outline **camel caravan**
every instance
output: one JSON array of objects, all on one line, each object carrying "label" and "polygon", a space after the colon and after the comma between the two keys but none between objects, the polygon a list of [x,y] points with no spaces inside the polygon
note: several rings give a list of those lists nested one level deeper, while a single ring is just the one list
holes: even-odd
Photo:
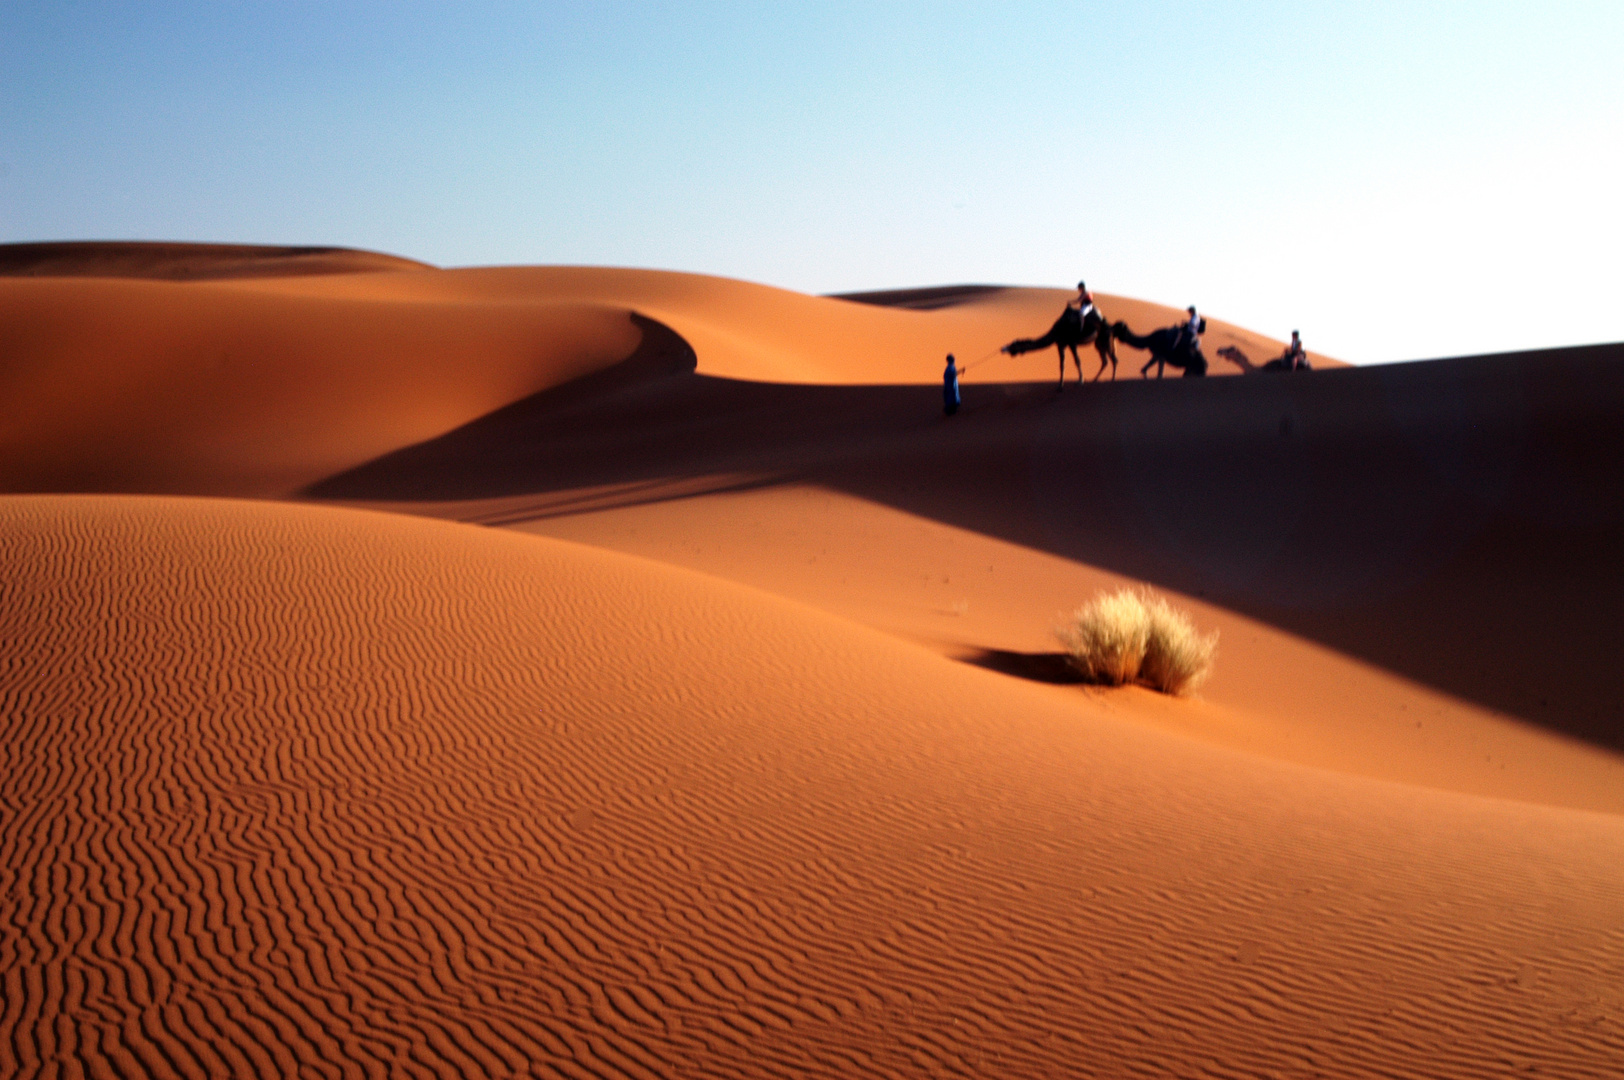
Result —
[{"label": "camel caravan", "polygon": [[[1142,377],[1155,365],[1160,379],[1168,366],[1181,369],[1186,377],[1199,377],[1207,374],[1208,362],[1201,349],[1200,335],[1205,332],[1206,321],[1193,306],[1187,309],[1187,321],[1142,335],[1134,333],[1123,320],[1111,325],[1096,306],[1084,282],[1078,282],[1078,296],[1072,300],[1043,337],[1014,340],[999,350],[1011,357],[1055,346],[1059,357],[1059,388],[1063,389],[1066,353],[1069,348],[1080,385],[1084,380],[1078,348],[1093,345],[1101,361],[1093,381],[1100,380],[1108,363],[1115,381],[1117,373],[1116,340],[1151,354],[1141,371]],[[1292,341],[1281,357],[1261,365],[1253,364],[1240,349],[1227,345],[1218,354],[1238,365],[1246,372],[1303,371],[1311,370],[1297,331],[1292,331]]]}]

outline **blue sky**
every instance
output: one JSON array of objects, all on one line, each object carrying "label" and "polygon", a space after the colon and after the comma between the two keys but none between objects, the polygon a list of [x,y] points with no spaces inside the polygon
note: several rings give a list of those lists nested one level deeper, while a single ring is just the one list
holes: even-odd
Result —
[{"label": "blue sky", "polygon": [[813,292],[964,282],[1070,285],[1084,275],[1096,289],[1200,308],[1280,338],[1300,326],[1308,346],[1361,363],[1623,338],[1624,3],[1306,3],[570,3],[38,3],[0,2],[0,241],[93,238],[340,244],[384,250],[447,265],[581,262],[715,273]]}]

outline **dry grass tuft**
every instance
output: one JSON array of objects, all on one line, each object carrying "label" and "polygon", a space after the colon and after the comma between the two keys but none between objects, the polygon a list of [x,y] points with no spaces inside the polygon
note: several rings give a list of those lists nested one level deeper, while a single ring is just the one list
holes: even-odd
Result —
[{"label": "dry grass tuft", "polygon": [[1089,680],[1110,685],[1120,685],[1138,678],[1149,642],[1149,620],[1141,596],[1129,590],[1122,590],[1117,593],[1099,596],[1076,612],[1069,623],[1055,632],[1069,653],[1074,666]]},{"label": "dry grass tuft", "polygon": [[1216,630],[1207,635],[1200,634],[1187,614],[1173,608],[1161,597],[1147,598],[1146,606],[1150,616],[1149,644],[1140,671],[1140,680],[1168,694],[1181,695],[1192,692],[1207,680],[1213,670],[1219,636]]},{"label": "dry grass tuft", "polygon": [[1213,668],[1218,638],[1217,632],[1204,636],[1197,632],[1188,615],[1171,607],[1164,599],[1149,592],[1124,589],[1112,594],[1102,594],[1076,611],[1069,622],[1056,631],[1073,664],[1089,680],[1114,686],[1137,681],[1169,694],[1182,695],[1193,691],[1207,679]]}]

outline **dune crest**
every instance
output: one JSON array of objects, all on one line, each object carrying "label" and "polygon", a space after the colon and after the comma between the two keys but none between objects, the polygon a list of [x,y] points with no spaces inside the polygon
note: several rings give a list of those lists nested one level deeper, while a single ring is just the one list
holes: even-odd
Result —
[{"label": "dune crest", "polygon": [[[372,458],[432,438],[537,394],[624,360],[638,348],[632,313],[662,323],[687,343],[700,374],[741,381],[824,386],[935,385],[948,351],[968,362],[967,383],[1054,379],[1053,352],[1009,358],[997,348],[1022,334],[1043,332],[1067,298],[1060,290],[997,288],[929,312],[821,297],[701,275],[596,268],[532,267],[314,274],[306,261],[338,249],[260,249],[214,245],[64,244],[10,246],[11,265],[80,276],[0,276],[0,334],[8,349],[0,390],[11,406],[0,420],[0,491],[126,491],[281,496]],[[1174,319],[1171,309],[1102,296],[1104,310],[1146,322]],[[1215,324],[1212,336],[1256,346],[1257,337]],[[178,267],[215,280],[161,281]],[[1126,349],[1120,375],[1137,378],[1139,361]]]},{"label": "dune crest", "polygon": [[[538,298],[623,305],[665,322],[693,344],[702,374],[745,380],[827,385],[928,384],[939,381],[947,352],[972,367],[967,381],[1054,381],[1058,367],[1054,349],[1015,358],[1001,355],[998,348],[1017,338],[1045,333],[1073,294],[1067,290],[1025,287],[953,286],[838,297],[814,296],[746,281],[674,271],[572,266],[462,267],[438,273],[360,276],[327,280],[271,279],[241,283],[242,287],[278,293],[320,294],[402,301],[497,298],[515,301]],[[1241,369],[1217,356],[1217,349],[1232,344],[1254,355],[1279,355],[1283,343],[1215,318],[1209,320],[1206,348],[1214,374],[1236,374]],[[1100,293],[1099,306],[1110,319],[1125,319],[1142,331],[1183,321],[1180,308]],[[1137,379],[1148,355],[1124,346],[1118,378]],[[1342,363],[1311,353],[1317,366],[1340,367]],[[1094,377],[1096,363],[1084,357],[1086,377]]]},{"label": "dune crest", "polygon": [[261,245],[131,241],[70,241],[0,244],[0,276],[61,277],[109,277],[183,281],[262,277],[319,275],[433,269],[428,263],[375,252],[331,246],[294,247]]},{"label": "dune crest", "polygon": [[428,439],[525,397],[619,363],[634,354],[642,337],[625,309],[580,302],[398,304],[314,295],[267,295],[214,282],[180,284],[130,279],[0,279],[0,331],[11,347],[0,390],[13,406],[0,419],[0,491],[117,491],[276,496],[401,446]]}]

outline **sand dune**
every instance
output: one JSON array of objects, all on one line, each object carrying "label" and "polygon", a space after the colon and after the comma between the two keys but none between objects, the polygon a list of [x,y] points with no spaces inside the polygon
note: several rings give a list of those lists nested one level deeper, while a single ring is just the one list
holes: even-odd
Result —
[{"label": "sand dune", "polygon": [[[558,498],[542,516],[514,521],[512,528],[622,550],[743,582],[823,608],[952,657],[1042,685],[1067,698],[1087,691],[1062,661],[1050,630],[1067,610],[1099,592],[1139,584],[1145,579],[1032,548],[826,487],[796,483],[760,485],[740,476],[726,486],[604,491],[598,505]],[[1535,725],[1513,712],[1440,688],[1424,661],[1448,652],[1451,640],[1428,644],[1423,633],[1397,624],[1401,642],[1354,639],[1351,653],[1196,596],[1174,595],[1203,627],[1222,631],[1221,662],[1199,700],[1172,702],[1148,691],[1093,693],[1099,706],[1123,717],[1266,756],[1403,783],[1624,814],[1624,757],[1563,733],[1560,724]],[[1403,645],[1421,675],[1411,679],[1359,656],[1366,647]],[[1516,637],[1504,632],[1479,662],[1501,663],[1518,649]],[[1562,665],[1528,688],[1563,684],[1573,670]],[[1580,680],[1591,693],[1609,684],[1606,667]],[[1550,608],[1534,611],[1546,633],[1555,613]],[[1611,634],[1593,622],[1577,632]]]},{"label": "sand dune", "polygon": [[[996,349],[1016,336],[1042,334],[1067,299],[1058,290],[1004,289],[942,310],[925,312],[819,297],[698,275],[585,268],[513,268],[352,273],[302,271],[304,249],[213,248],[207,245],[11,245],[13,264],[53,267],[70,276],[0,278],[0,335],[9,345],[0,390],[13,407],[0,423],[0,491],[106,491],[281,495],[391,450],[431,438],[511,403],[627,359],[639,342],[633,314],[662,320],[681,335],[703,372],[739,379],[821,384],[936,383],[949,350],[975,363],[966,381],[1054,378],[1054,353],[1008,359]],[[1175,320],[1173,311],[1138,302],[1101,298],[1102,308],[1146,326]],[[107,279],[134,264],[133,276],[175,276],[177,265],[224,280],[184,282]],[[1255,352],[1271,344],[1214,322],[1210,343],[1241,342]],[[28,264],[17,249],[73,250]],[[1137,353],[1124,348],[1121,375],[1138,375]],[[373,269],[369,253],[352,253],[360,268]]]},{"label": "sand dune", "polygon": [[[971,367],[967,382],[1056,379],[1057,361],[1054,349],[1013,359],[996,351],[1014,338],[1042,336],[1073,294],[1060,289],[977,286],[929,290],[935,301],[924,311],[886,294],[868,294],[865,301],[808,295],[747,282],[685,273],[591,267],[501,267],[448,270],[439,273],[352,276],[322,280],[283,278],[241,282],[241,287],[284,295],[319,295],[415,302],[499,298],[515,302],[536,298],[622,305],[669,325],[694,347],[701,373],[744,380],[848,385],[934,383],[940,380],[945,355],[951,352]],[[1253,356],[1278,356],[1282,343],[1211,318],[1205,347],[1215,374],[1240,371],[1217,356],[1217,349],[1234,344]],[[1140,333],[1182,321],[1183,309],[1100,293],[1097,304],[1109,318],[1126,320]],[[1118,378],[1136,378],[1148,355],[1121,345]],[[1085,355],[1085,377],[1095,377],[1098,360]],[[1317,366],[1340,367],[1340,362],[1311,353]]]},{"label": "sand dune", "polygon": [[1614,614],[1624,603],[1624,576],[1613,554],[1624,545],[1624,512],[1614,484],[1624,452],[1611,420],[1624,406],[1617,347],[1278,377],[1090,387],[1088,393],[1056,396],[1048,386],[1001,387],[970,394],[963,414],[944,422],[931,387],[785,387],[680,374],[585,401],[543,394],[430,443],[407,449],[312,488],[311,494],[523,528],[626,550],[766,587],[960,655],[1042,662],[1056,615],[1100,588],[1144,580],[1175,591],[1245,644],[1205,695],[1245,717],[1183,723],[1210,736],[1306,762],[1461,790],[1624,812],[1624,735],[1612,658],[1624,645]]},{"label": "sand dune", "polygon": [[1120,722],[1080,695],[1065,699],[755,591],[590,548],[430,521],[298,507],[150,499],[17,498],[0,501],[9,580],[0,615],[13,660],[0,673],[4,996],[0,1066],[8,1075],[93,1074],[708,1075],[1168,1075],[1481,1076],[1495,1071],[1610,1077],[1619,1058],[1621,818],[1436,793],[1270,763]]},{"label": "sand dune", "polygon": [[[1442,361],[1292,375],[1141,382],[1142,354],[1122,348],[1121,381],[1055,391],[1055,354],[1002,358],[998,345],[1047,330],[1067,291],[963,284],[824,298],[695,274],[574,267],[438,268],[342,250],[116,244],[0,246],[0,493],[0,524],[0,1075],[917,1076],[1613,1076],[1623,1055],[1624,698],[1620,696],[1624,345]],[[1048,631],[1092,591],[1141,582],[1163,589],[1224,637],[1216,677],[1196,700],[1077,685]],[[1177,321],[1175,308],[1102,295],[1101,308],[1142,331]],[[941,416],[938,379],[946,351],[970,364],[961,413]],[[1281,343],[1213,320],[1206,345],[1272,357]]]},{"label": "sand dune", "polygon": [[0,276],[95,277],[189,280],[432,269],[428,264],[381,253],[336,247],[299,247],[162,242],[78,242],[0,244]]},{"label": "sand dune", "polygon": [[10,347],[0,386],[12,407],[0,421],[0,490],[180,492],[277,496],[349,465],[435,435],[525,396],[624,360],[635,351],[641,336],[625,311],[581,302],[405,304],[264,295],[203,284],[107,280],[40,279],[0,281],[0,330]]}]

